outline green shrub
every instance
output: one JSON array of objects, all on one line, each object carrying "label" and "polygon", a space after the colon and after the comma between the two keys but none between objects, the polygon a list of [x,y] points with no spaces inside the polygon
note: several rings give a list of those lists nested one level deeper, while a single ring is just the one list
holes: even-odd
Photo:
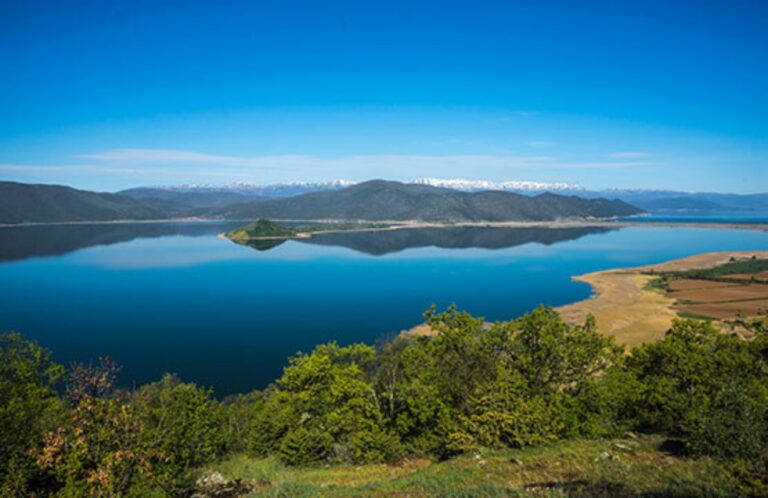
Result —
[{"label": "green shrub", "polygon": [[514,321],[485,326],[484,321],[452,308],[443,313],[427,312],[428,324],[438,333],[432,338],[399,338],[383,348],[376,376],[376,386],[390,424],[411,451],[427,452],[439,457],[449,456],[457,451],[479,446],[499,447],[506,446],[518,447],[556,439],[565,435],[608,433],[615,428],[612,417],[619,412],[622,402],[613,402],[609,397],[618,392],[616,386],[596,377],[620,362],[623,350],[597,331],[593,319],[580,326],[568,326],[553,309],[542,307]]},{"label": "green shrub", "polygon": [[253,443],[255,436],[252,432],[254,421],[262,410],[269,391],[254,391],[244,395],[232,395],[225,398],[222,402],[222,412],[227,451],[233,453],[245,452],[253,449],[248,445]]},{"label": "green shrub", "polygon": [[41,475],[33,457],[42,444],[43,434],[56,428],[61,422],[65,414],[64,405],[58,397],[55,387],[65,374],[64,369],[52,361],[50,353],[33,342],[25,340],[17,333],[0,335],[0,496],[26,496],[32,493],[45,477]]},{"label": "green shrub", "polygon": [[694,409],[687,423],[686,446],[691,453],[698,455],[708,455],[727,460],[740,459],[757,461],[768,447],[768,385],[735,379],[730,383],[725,385],[712,394],[711,398]]},{"label": "green shrub", "polygon": [[60,487],[56,496],[67,497],[96,496],[124,496],[136,484],[151,475],[157,461],[156,456],[142,440],[142,424],[125,393],[118,393],[110,398],[85,397],[69,410],[67,420],[55,430],[46,434],[43,447],[37,458],[38,466],[54,475]]},{"label": "green shrub", "polygon": [[171,489],[189,470],[208,462],[223,454],[226,440],[224,429],[223,411],[218,402],[212,399],[210,390],[201,388],[189,383],[183,383],[174,376],[166,374],[160,381],[144,386],[133,395],[132,404],[142,425],[142,443],[156,454],[161,463],[153,473],[154,480],[167,489]]},{"label": "green shrub", "polygon": [[768,444],[768,364],[763,354],[765,337],[757,337],[752,343],[717,331],[711,323],[691,320],[677,320],[663,340],[637,348],[628,360],[629,368],[641,384],[640,394],[635,403],[636,414],[640,428],[668,434],[682,439],[687,449],[694,454],[709,455],[722,459],[757,458]]},{"label": "green shrub", "polygon": [[334,443],[334,439],[326,429],[322,427],[305,428],[301,426],[289,431],[279,440],[278,454],[283,461],[290,465],[298,465],[311,463],[320,461],[329,460],[332,454]]},{"label": "green shrub", "polygon": [[376,357],[374,348],[360,344],[343,347],[333,344],[318,346],[311,354],[294,357],[255,418],[250,432],[254,437],[249,446],[259,454],[277,452],[287,463],[309,463],[323,460],[360,462],[384,460],[400,453],[399,444],[384,427],[378,398],[369,379]]}]

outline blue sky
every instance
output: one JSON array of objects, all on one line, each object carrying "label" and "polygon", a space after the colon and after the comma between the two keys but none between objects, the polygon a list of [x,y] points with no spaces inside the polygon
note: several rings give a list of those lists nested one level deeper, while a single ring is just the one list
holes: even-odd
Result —
[{"label": "blue sky", "polygon": [[2,0],[0,12],[0,179],[65,184],[102,191],[147,184],[312,181],[340,178],[362,180],[377,177],[405,180],[424,177],[575,182],[589,188],[661,188],[699,191],[768,192],[768,1],[628,2],[468,1],[410,2],[268,0],[197,2],[79,0],[52,2]]}]

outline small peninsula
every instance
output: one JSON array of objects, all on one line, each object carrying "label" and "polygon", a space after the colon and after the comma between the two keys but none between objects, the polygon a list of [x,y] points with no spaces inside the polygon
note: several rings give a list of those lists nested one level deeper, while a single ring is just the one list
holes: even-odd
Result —
[{"label": "small peninsula", "polygon": [[317,233],[323,233],[347,231],[376,230],[389,228],[393,225],[382,223],[328,223],[300,224],[291,226],[264,219],[259,219],[240,228],[221,234],[236,243],[248,243],[254,241],[282,241],[297,238],[307,238]]}]

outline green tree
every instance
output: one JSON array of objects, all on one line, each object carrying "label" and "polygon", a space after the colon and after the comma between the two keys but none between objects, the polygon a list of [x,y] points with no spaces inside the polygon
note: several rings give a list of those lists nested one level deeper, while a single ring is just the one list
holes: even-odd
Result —
[{"label": "green tree", "polygon": [[183,383],[175,376],[166,374],[160,381],[143,386],[133,396],[131,401],[142,426],[142,445],[147,448],[158,458],[160,463],[153,472],[153,480],[167,490],[172,491],[191,469],[213,460],[224,452],[226,440],[223,411],[219,403],[213,399],[211,391],[189,383]]},{"label": "green tree", "polygon": [[426,312],[428,323],[436,335],[430,338],[406,337],[397,339],[383,348],[376,383],[388,420],[411,450],[447,456],[454,451],[477,446],[522,446],[556,438],[567,434],[606,433],[618,408],[607,399],[615,391],[605,372],[621,362],[623,350],[597,331],[593,319],[580,326],[568,326],[553,309],[542,307],[514,321],[486,325],[484,321],[451,307],[443,313]]},{"label": "green tree", "polygon": [[682,439],[689,451],[727,459],[740,458],[751,459],[759,456],[768,443],[768,365],[762,353],[764,345],[762,336],[750,342],[720,332],[709,322],[677,319],[663,340],[636,348],[628,361],[629,371],[636,376],[642,387],[635,408],[641,429],[665,433]]},{"label": "green tree", "polygon": [[257,453],[276,453],[289,464],[301,464],[324,460],[362,462],[381,461],[399,453],[399,443],[396,437],[385,429],[377,395],[370,382],[369,375],[376,358],[375,350],[369,346],[358,344],[342,347],[333,343],[319,346],[310,354],[302,354],[293,358],[254,421],[251,433],[255,438],[250,447]]},{"label": "green tree", "polygon": [[126,496],[134,486],[143,482],[152,474],[158,461],[157,455],[142,440],[143,426],[128,393],[124,391],[116,391],[114,386],[116,367],[108,360],[102,358],[97,366],[75,365],[70,374],[67,393],[72,405],[63,421],[59,426],[45,434],[43,447],[36,457],[39,467],[54,476],[57,481],[57,497],[113,497]]},{"label": "green tree", "polygon": [[496,323],[480,336],[481,349],[494,366],[495,378],[477,384],[471,398],[471,411],[462,413],[463,428],[452,437],[467,444],[478,443],[485,446],[523,446],[567,436],[585,435],[600,435],[611,432],[618,407],[610,398],[617,392],[613,384],[617,367],[621,363],[623,349],[615,345],[611,339],[599,333],[591,316],[583,325],[570,326],[552,308],[541,307],[513,321]]},{"label": "green tree", "polygon": [[643,384],[636,408],[642,429],[680,436],[687,434],[687,426],[694,411],[707,406],[711,397],[734,379],[747,379],[760,377],[763,367],[751,353],[749,344],[734,336],[722,334],[709,322],[692,320],[676,320],[664,339],[634,349],[627,362],[629,371]]},{"label": "green tree", "polygon": [[42,478],[36,465],[34,455],[42,444],[44,434],[56,427],[64,415],[64,407],[57,395],[55,387],[65,374],[64,368],[53,362],[50,353],[33,342],[25,340],[18,333],[0,334],[0,496],[28,496],[34,494]]},{"label": "green tree", "polygon": [[412,452],[434,454],[441,457],[449,455],[452,451],[448,446],[449,438],[459,427],[460,415],[470,410],[470,398],[477,384],[493,378],[493,360],[479,339],[484,330],[484,320],[459,311],[453,306],[439,314],[432,308],[425,313],[429,326],[437,333],[434,337],[399,337],[382,349],[378,369],[375,376],[376,389],[389,425],[400,437]]}]

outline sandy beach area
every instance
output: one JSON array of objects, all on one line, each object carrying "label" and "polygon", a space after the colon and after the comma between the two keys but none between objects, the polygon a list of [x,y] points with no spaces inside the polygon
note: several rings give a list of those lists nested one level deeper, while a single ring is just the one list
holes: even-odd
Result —
[{"label": "sandy beach area", "polygon": [[712,268],[729,262],[731,258],[740,259],[755,257],[762,259],[768,259],[768,251],[728,251],[701,254],[657,264],[631,268],[602,271],[573,277],[574,280],[587,283],[592,287],[594,294],[589,299],[557,308],[563,317],[570,323],[581,323],[590,312],[595,318],[601,331],[615,337],[618,343],[631,346],[661,338],[678,316],[677,312],[673,307],[675,300],[663,292],[645,287],[653,277],[649,272],[679,271]]}]

